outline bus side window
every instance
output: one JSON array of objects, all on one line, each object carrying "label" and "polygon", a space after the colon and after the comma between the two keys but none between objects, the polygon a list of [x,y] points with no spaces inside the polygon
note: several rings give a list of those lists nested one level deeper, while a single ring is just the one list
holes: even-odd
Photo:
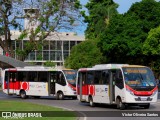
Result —
[{"label": "bus side window", "polygon": [[93,84],[94,80],[94,71],[90,71],[88,72],[87,73],[87,77],[86,84]]},{"label": "bus side window", "polygon": [[17,73],[13,72],[9,72],[9,81],[12,82],[16,82],[16,78],[17,74],[16,76]]},{"label": "bus side window", "polygon": [[80,83],[80,81],[82,81],[82,85],[85,85],[86,81],[86,72],[79,72],[78,79],[78,86]]},{"label": "bus side window", "polygon": [[8,82],[8,71],[5,71],[5,81]]},{"label": "bus side window", "polygon": [[37,76],[37,72],[36,71],[32,71],[28,73],[28,77],[29,81],[33,82],[37,82],[38,80]]},{"label": "bus side window", "polygon": [[51,77],[50,81],[53,83],[54,81],[54,83],[58,82],[57,79],[57,77],[56,72],[51,72]]},{"label": "bus side window", "polygon": [[57,75],[57,83],[58,83],[64,86],[66,85],[65,78],[62,72],[58,72]]},{"label": "bus side window", "polygon": [[103,72],[102,70],[102,84],[109,84],[109,74],[108,70],[104,70]]},{"label": "bus side window", "polygon": [[122,74],[121,70],[117,70],[116,73],[115,77],[116,76],[115,80],[116,78],[115,82],[115,85],[119,88],[121,89],[124,88],[123,81]]},{"label": "bus side window", "polygon": [[17,73],[17,81],[23,81],[24,76],[23,78],[23,72],[19,71]]},{"label": "bus side window", "polygon": [[102,82],[101,71],[95,71],[95,73],[94,84],[98,84],[102,83],[101,80]]},{"label": "bus side window", "polygon": [[41,82],[47,82],[47,75],[48,77],[47,72],[38,72],[38,81]]}]

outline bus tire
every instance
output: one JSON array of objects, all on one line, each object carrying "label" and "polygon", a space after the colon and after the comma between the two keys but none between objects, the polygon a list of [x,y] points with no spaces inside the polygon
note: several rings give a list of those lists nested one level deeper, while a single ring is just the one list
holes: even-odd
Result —
[{"label": "bus tire", "polygon": [[57,95],[57,100],[63,100],[64,99],[64,95],[63,92],[58,92]]},{"label": "bus tire", "polygon": [[125,104],[123,104],[120,98],[118,98],[116,99],[117,107],[118,109],[123,110],[125,109]]},{"label": "bus tire", "polygon": [[22,99],[26,99],[27,98],[26,93],[23,89],[21,92],[20,90],[20,96]]},{"label": "bus tire", "polygon": [[89,103],[91,107],[94,107],[95,105],[93,101],[93,99],[90,95],[89,99]]}]

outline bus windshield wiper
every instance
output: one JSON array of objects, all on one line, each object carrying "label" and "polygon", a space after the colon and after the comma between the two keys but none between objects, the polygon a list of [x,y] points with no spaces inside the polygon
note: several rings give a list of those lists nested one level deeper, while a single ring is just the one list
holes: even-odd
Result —
[{"label": "bus windshield wiper", "polygon": [[144,84],[142,82],[146,82],[150,87],[151,85],[149,83],[146,79],[144,80],[141,73],[139,73],[139,75],[141,79],[140,78],[142,85]]}]

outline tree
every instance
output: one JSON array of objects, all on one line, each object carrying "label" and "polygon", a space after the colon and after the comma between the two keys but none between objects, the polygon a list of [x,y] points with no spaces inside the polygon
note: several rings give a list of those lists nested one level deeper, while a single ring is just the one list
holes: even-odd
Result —
[{"label": "tree", "polygon": [[[4,51],[4,52],[9,53],[10,57],[15,57],[15,56],[12,44],[11,35],[11,29],[15,28],[16,29],[21,31],[21,34],[16,41],[20,42],[19,43],[19,48],[16,49],[17,54],[16,52],[17,57],[19,60],[23,60],[27,57],[30,52],[35,50],[39,50],[43,44],[43,42],[50,34],[54,32],[55,33],[63,29],[72,29],[73,27],[74,22],[77,21],[80,16],[79,12],[80,6],[81,8],[79,1],[77,0],[34,0],[34,2],[31,0],[24,1],[22,0],[0,0],[0,45]],[[20,18],[24,17],[30,20],[30,22],[34,22],[39,21],[39,23],[36,28],[27,29],[23,29],[23,27],[20,23]],[[29,14],[24,14],[23,7],[26,6],[31,9],[27,12],[32,14],[34,10],[35,12],[35,8],[40,11],[36,12],[34,16],[33,16]],[[21,50],[21,43],[24,38],[29,38],[29,41],[25,44],[25,49]]]},{"label": "tree", "polygon": [[49,67],[55,67],[56,65],[54,62],[50,61],[46,61],[44,64],[44,66]]},{"label": "tree", "polygon": [[148,36],[143,45],[143,53],[146,55],[153,55],[151,56],[158,55],[159,57],[160,53],[160,26],[157,26],[159,27],[150,30],[148,34]]},{"label": "tree", "polygon": [[146,65],[147,63],[147,59],[146,55],[143,54],[143,50],[142,48],[143,44],[147,37],[150,30],[151,29],[156,27],[159,26],[160,20],[160,3],[153,0],[142,0],[141,2],[133,4],[127,13],[121,15],[119,14],[113,16],[111,17],[109,26],[105,29],[105,31],[100,37],[100,41],[98,44],[100,48],[101,46],[104,55],[108,58],[106,62],[122,63],[137,64],[141,64]]},{"label": "tree", "polygon": [[152,28],[148,34],[148,36],[143,45],[143,55],[144,53],[147,57],[147,62],[150,67],[151,65],[151,68],[155,71],[156,75],[156,76],[160,76],[159,70],[160,68],[160,26],[158,27],[153,29]]},{"label": "tree", "polygon": [[100,64],[103,59],[102,54],[97,46],[97,43],[93,40],[87,40],[85,41],[80,43],[76,46],[75,46],[72,48],[70,56],[66,59],[65,63],[65,67],[69,68],[78,69],[84,67],[91,67],[95,65],[96,64]]},{"label": "tree", "polygon": [[113,2],[113,0],[89,0],[89,1],[86,6],[86,7],[88,10],[89,15],[85,14],[84,10],[82,13],[82,15],[83,15],[85,19],[84,22],[86,22],[88,24],[85,33],[86,38],[91,39],[99,38],[98,37],[99,35],[104,32],[104,31],[109,24],[110,18],[112,18],[112,15],[116,13],[117,13],[116,7],[117,9],[118,5]]}]

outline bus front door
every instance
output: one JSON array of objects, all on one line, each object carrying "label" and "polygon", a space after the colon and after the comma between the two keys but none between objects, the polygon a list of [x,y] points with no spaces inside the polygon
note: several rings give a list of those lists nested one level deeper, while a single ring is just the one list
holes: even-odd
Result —
[{"label": "bus front door", "polygon": [[88,90],[88,88],[86,84],[85,86],[86,76],[86,72],[81,72],[79,78],[78,77],[79,81],[78,79],[79,84],[78,82],[79,86],[77,87],[79,87],[77,93],[78,91],[78,93],[80,96],[80,101],[86,101],[86,97]]},{"label": "bus front door", "polygon": [[109,94],[110,104],[112,104],[115,100],[115,71],[110,71],[110,75],[109,86]]},{"label": "bus front door", "polygon": [[15,94],[16,92],[16,72],[8,72],[7,75],[8,73],[7,78],[7,90],[8,94]]},{"label": "bus front door", "polygon": [[50,88],[49,86],[50,90],[50,94],[55,94],[55,89],[56,77],[56,75],[57,77],[56,72],[51,72],[50,75],[49,84]]}]

